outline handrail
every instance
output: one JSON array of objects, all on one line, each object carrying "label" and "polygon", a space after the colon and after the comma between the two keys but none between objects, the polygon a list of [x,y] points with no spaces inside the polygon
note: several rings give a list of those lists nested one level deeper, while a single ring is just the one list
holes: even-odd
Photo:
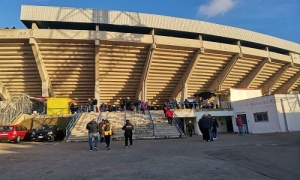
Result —
[{"label": "handrail", "polygon": [[38,119],[36,122],[38,125],[43,115],[45,118],[45,114],[46,112],[45,108],[44,106],[43,110]]},{"label": "handrail", "polygon": [[[154,138],[155,136],[155,129],[154,122],[152,116],[150,112],[150,108],[148,111],[148,113],[150,118],[150,122],[152,126],[153,134]],[[151,126],[150,127],[151,129]]]},{"label": "handrail", "polygon": [[67,139],[69,137],[71,130],[75,124],[75,123],[80,116],[82,112],[82,108],[81,107],[79,108],[78,109],[70,121],[66,128],[66,134],[65,139]]},{"label": "handrail", "polygon": [[25,94],[21,94],[19,98],[17,98],[13,103],[12,101],[4,112],[0,114],[0,125],[4,125],[11,124],[20,114],[25,113],[31,113],[32,108],[29,96]]}]

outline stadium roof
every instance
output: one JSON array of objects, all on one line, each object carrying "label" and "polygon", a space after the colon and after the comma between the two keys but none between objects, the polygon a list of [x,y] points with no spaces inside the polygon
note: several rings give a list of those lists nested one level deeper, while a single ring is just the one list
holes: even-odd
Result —
[{"label": "stadium roof", "polygon": [[76,8],[56,7],[33,6],[23,5],[21,9],[21,21],[30,29],[32,22],[36,22],[39,28],[44,29],[65,29],[88,30],[95,30],[95,25],[99,25],[100,30],[107,31],[123,32],[143,34],[149,34],[152,29],[155,29],[155,34],[159,35],[163,35],[193,39],[197,39],[199,34],[202,34],[204,40],[208,40],[216,42],[220,42],[233,44],[239,39],[244,47],[245,46],[262,49],[268,46],[274,51],[280,53],[285,54],[289,51],[300,53],[300,45],[296,43],[278,38],[243,29],[206,22],[172,17],[139,13],[118,11]]}]

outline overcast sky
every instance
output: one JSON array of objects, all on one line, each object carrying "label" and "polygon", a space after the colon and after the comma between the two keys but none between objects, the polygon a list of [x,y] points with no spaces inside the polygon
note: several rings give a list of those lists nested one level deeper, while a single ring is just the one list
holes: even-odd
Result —
[{"label": "overcast sky", "polygon": [[298,43],[300,45],[300,0],[0,0],[0,28],[8,27],[25,28],[25,27],[20,20],[20,8],[22,4],[31,5],[56,6],[90,8],[112,10],[138,12],[163,15],[204,21],[241,28],[273,36]]}]

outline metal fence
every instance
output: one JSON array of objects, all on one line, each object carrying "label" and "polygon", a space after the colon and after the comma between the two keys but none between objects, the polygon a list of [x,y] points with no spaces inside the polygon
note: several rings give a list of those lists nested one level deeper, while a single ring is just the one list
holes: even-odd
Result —
[{"label": "metal fence", "polygon": [[31,113],[32,111],[31,103],[30,100],[29,96],[25,94],[21,94],[15,101],[10,103],[4,112],[0,114],[0,125],[6,125],[10,124],[20,115],[26,113]]},{"label": "metal fence", "polygon": [[73,117],[70,121],[66,128],[66,134],[65,139],[66,139],[68,138],[73,127],[80,116],[82,112],[82,110],[80,107],[76,112]]}]

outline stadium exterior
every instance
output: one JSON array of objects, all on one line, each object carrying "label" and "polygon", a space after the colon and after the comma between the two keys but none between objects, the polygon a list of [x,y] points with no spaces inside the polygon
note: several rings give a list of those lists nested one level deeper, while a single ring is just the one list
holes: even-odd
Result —
[{"label": "stadium exterior", "polygon": [[21,6],[21,20],[29,29],[0,29],[0,94],[5,99],[20,93],[25,93],[33,96],[78,98],[80,102],[85,103],[86,99],[96,97],[102,103],[118,103],[120,97],[129,97],[133,99],[139,97],[143,100],[150,100],[155,104],[161,104],[170,99],[176,97],[183,99],[191,97],[197,92],[208,91],[216,92],[230,88],[261,88],[263,95],[276,94],[284,94],[289,91],[299,91],[300,65],[300,44],[295,43],[266,35],[242,29],[199,21],[139,13],[86,9],[32,6]]}]

